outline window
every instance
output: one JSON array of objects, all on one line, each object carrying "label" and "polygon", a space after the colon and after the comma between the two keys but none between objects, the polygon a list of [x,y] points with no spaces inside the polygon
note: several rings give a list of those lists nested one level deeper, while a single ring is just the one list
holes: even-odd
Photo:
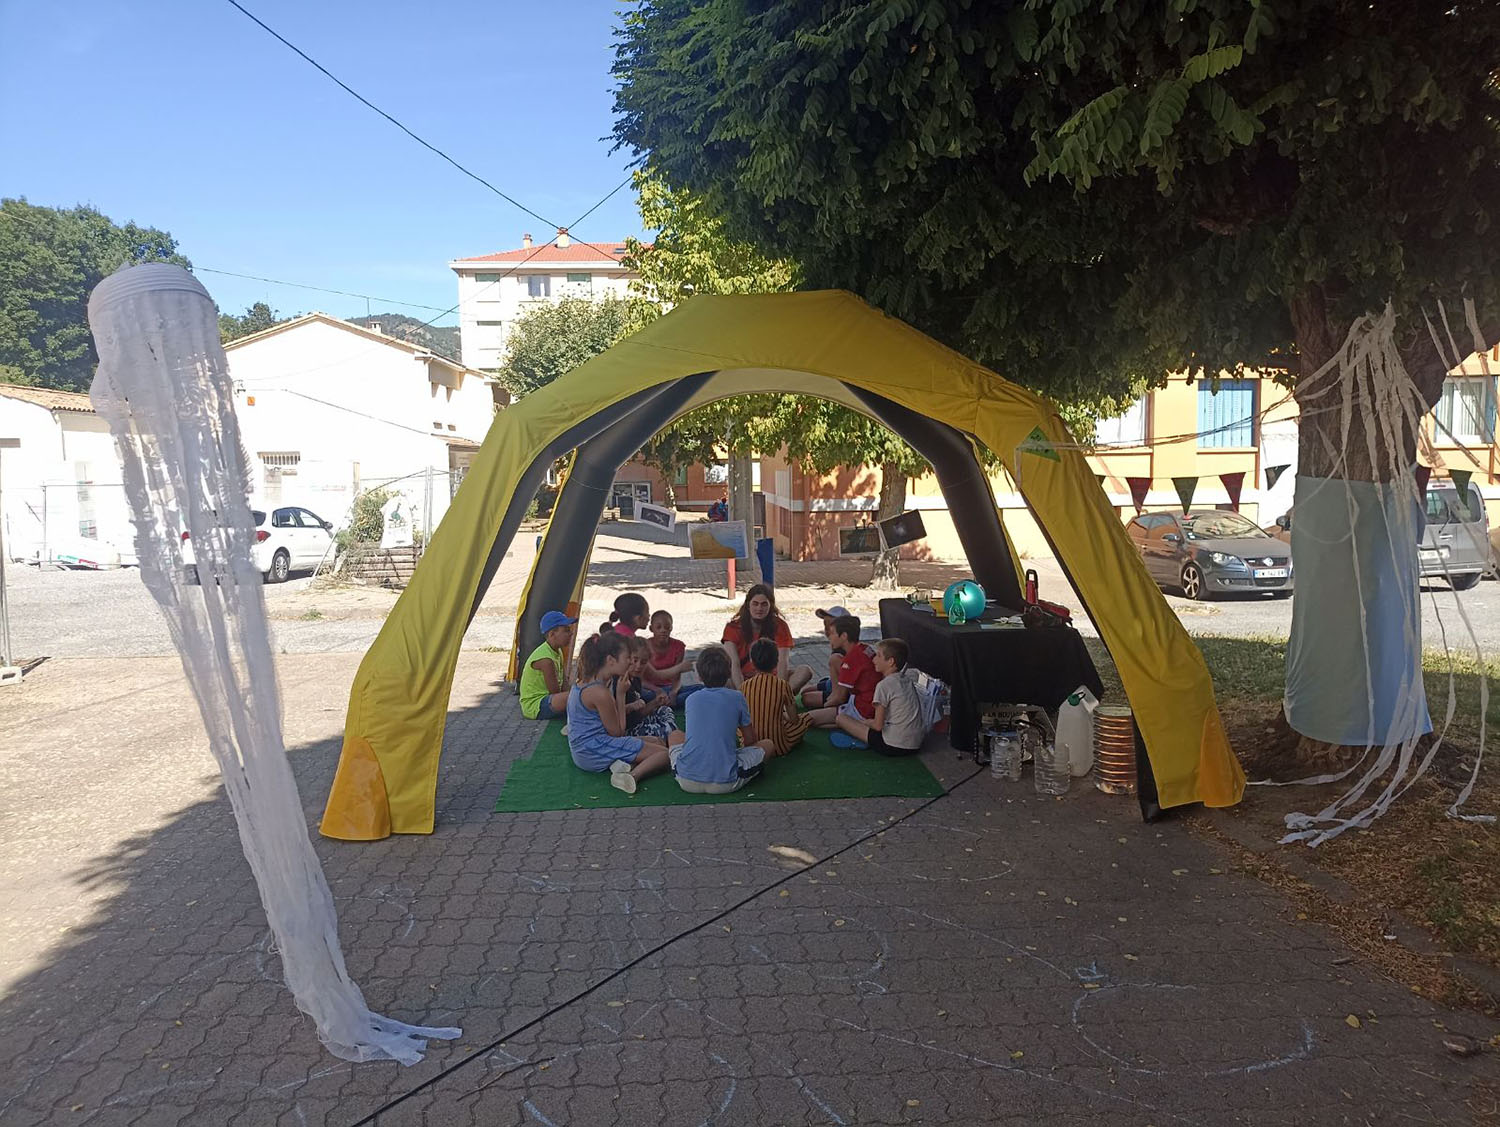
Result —
[{"label": "window", "polygon": [[527,293],[529,298],[543,298],[551,296],[551,276],[534,274],[526,276],[524,280],[527,287]]},{"label": "window", "polygon": [[686,487],[688,480],[688,468],[682,465],[675,470],[673,481],[674,486],[681,487]]},{"label": "window", "polygon": [[1490,443],[1494,434],[1496,423],[1496,402],[1492,378],[1488,377],[1449,378],[1445,381],[1441,397],[1435,409],[1437,424],[1435,439],[1439,445],[1454,443]]},{"label": "window", "polygon": [[264,468],[275,471],[277,476],[290,476],[296,474],[300,463],[300,452],[259,452],[258,456]]},{"label": "window", "polygon": [[1171,515],[1155,515],[1144,518],[1147,528],[1147,540],[1162,542],[1167,535],[1176,534],[1178,530],[1176,521]]},{"label": "window", "polygon": [[1216,511],[1212,515],[1204,514],[1182,518],[1182,524],[1188,540],[1193,541],[1211,539],[1270,539],[1268,535],[1249,519],[1232,511]]},{"label": "window", "polygon": [[1470,483],[1466,506],[1461,502],[1456,488],[1429,488],[1425,498],[1428,523],[1443,524],[1454,522],[1478,523],[1484,520],[1484,506],[1477,487]]},{"label": "window", "polygon": [[1147,399],[1143,396],[1121,414],[1112,418],[1098,420],[1095,429],[1095,444],[1099,446],[1131,446],[1144,444],[1146,440]]},{"label": "window", "polygon": [[298,526],[295,510],[287,508],[275,510],[272,516],[272,528],[294,528]]},{"label": "window", "polygon": [[568,273],[565,280],[570,284],[579,284],[588,285],[591,280],[591,275],[586,273]]},{"label": "window", "polygon": [[1198,389],[1198,447],[1203,448],[1236,448],[1253,447],[1255,442],[1255,422],[1256,380],[1220,380],[1216,389],[1210,381],[1200,381]]},{"label": "window", "polygon": [[301,526],[307,528],[321,529],[324,523],[322,519],[308,510],[304,509],[298,510]]},{"label": "window", "polygon": [[474,277],[476,282],[485,283],[493,283],[501,280],[502,275],[497,273],[476,273]]}]

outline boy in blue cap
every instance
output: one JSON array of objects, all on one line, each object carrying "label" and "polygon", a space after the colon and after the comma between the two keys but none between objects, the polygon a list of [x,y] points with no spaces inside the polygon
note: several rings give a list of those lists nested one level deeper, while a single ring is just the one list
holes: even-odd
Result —
[{"label": "boy in blue cap", "polygon": [[540,625],[544,635],[544,641],[534,649],[523,666],[519,683],[519,691],[522,715],[529,719],[548,720],[565,716],[569,694],[566,683],[567,662],[566,653],[572,639],[573,627],[578,620],[555,609],[543,614]]}]

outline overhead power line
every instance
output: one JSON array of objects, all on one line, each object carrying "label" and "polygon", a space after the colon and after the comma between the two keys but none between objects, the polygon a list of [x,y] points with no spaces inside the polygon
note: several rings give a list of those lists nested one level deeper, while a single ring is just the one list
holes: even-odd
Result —
[{"label": "overhead power line", "polygon": [[[568,230],[530,208],[417,133],[397,118],[358,92],[310,55],[267,24],[236,0],[225,0],[234,8],[362,104],[467,177],[486,188],[521,211],[560,233]],[[580,222],[628,183],[632,177],[628,176],[574,223]],[[575,240],[613,258],[612,253],[584,240]]]},{"label": "overhead power line", "polygon": [[361,299],[366,301],[446,313],[452,310],[442,310],[435,306],[320,286],[194,265],[193,269],[195,273],[205,273],[257,281],[282,286]]},{"label": "overhead power line", "polygon": [[556,226],[545,217],[534,211],[415,132],[395,117],[360,94],[319,62],[252,13],[236,0],[226,0],[229,4],[271,36],[292,51],[355,99],[399,129],[415,141],[468,177],[527,214],[550,226]]}]

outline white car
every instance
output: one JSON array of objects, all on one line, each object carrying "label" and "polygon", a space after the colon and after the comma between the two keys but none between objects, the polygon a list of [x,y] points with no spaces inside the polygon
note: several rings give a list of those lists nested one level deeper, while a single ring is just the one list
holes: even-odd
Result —
[{"label": "white car", "polygon": [[[312,570],[328,555],[334,526],[303,507],[282,507],[270,511],[252,510],[256,530],[252,553],[252,561],[268,583],[283,583],[293,570]],[[188,531],[182,531],[182,558],[188,580],[195,583],[198,579],[196,563]]]}]

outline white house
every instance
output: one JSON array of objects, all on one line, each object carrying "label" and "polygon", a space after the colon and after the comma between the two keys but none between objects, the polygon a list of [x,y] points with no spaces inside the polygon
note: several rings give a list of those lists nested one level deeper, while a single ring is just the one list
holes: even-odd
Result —
[{"label": "white house", "polygon": [[388,486],[401,492],[413,509],[417,527],[429,530],[439,522],[491,423],[498,404],[509,398],[483,373],[396,338],[320,313],[312,313],[229,343],[226,350],[245,450],[253,466],[253,497],[265,506],[300,504],[339,527],[346,522],[353,498],[360,490]]},{"label": "white house", "polygon": [[0,438],[19,439],[20,448],[0,450],[0,524],[7,559],[32,561],[43,559],[105,565],[135,561],[133,532],[123,487],[118,456],[106,422],[95,413],[87,395],[0,383]]},{"label": "white house", "polygon": [[639,276],[621,262],[626,250],[623,240],[586,244],[571,239],[564,228],[553,243],[539,250],[533,247],[531,234],[524,235],[521,248],[451,261],[448,266],[458,275],[462,360],[468,367],[492,371],[501,365],[511,325],[529,309],[570,296],[593,298],[627,295],[630,281]]}]

